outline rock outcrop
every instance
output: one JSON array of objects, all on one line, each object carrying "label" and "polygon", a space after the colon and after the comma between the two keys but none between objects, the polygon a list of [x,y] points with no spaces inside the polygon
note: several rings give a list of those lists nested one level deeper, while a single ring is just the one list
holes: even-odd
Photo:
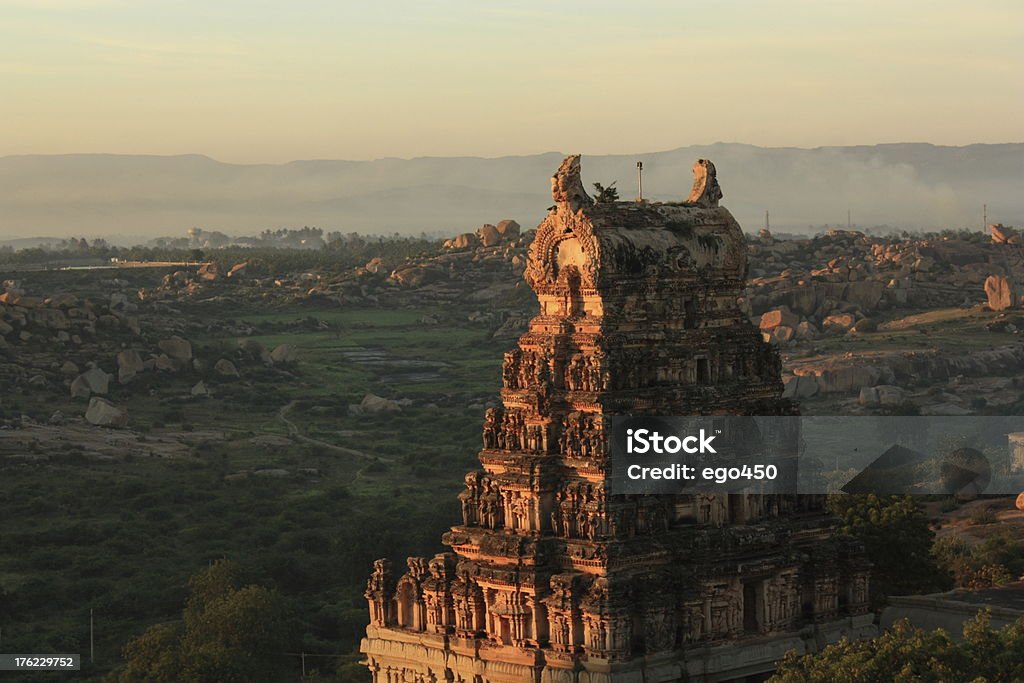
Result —
[{"label": "rock outcrop", "polygon": [[998,244],[1015,244],[1019,243],[1019,235],[1015,229],[1001,224],[992,224],[988,226],[990,231],[993,243]]},{"label": "rock outcrop", "polygon": [[144,361],[140,353],[133,349],[127,349],[118,353],[117,357],[118,375],[118,380],[121,385],[127,384],[145,369]]},{"label": "rock outcrop", "polygon": [[359,405],[360,411],[367,414],[386,413],[397,413],[402,411],[402,407],[397,401],[378,396],[374,394],[366,394]]},{"label": "rock outcrop", "polygon": [[158,342],[159,349],[170,358],[174,360],[185,361],[190,361],[192,358],[192,347],[189,341],[178,336],[172,336],[171,338]]},{"label": "rock outcrop", "polygon": [[495,227],[501,237],[507,240],[516,238],[520,236],[520,224],[514,220],[509,219],[505,219],[498,222]]},{"label": "rock outcrop", "polygon": [[292,344],[280,344],[272,350],[270,355],[272,362],[276,365],[285,365],[295,363],[298,358],[298,351]]},{"label": "rock outcrop", "polygon": [[994,275],[987,277],[984,283],[984,288],[987,299],[987,304],[990,309],[994,311],[1002,311],[1015,306],[1019,298],[1016,293],[1015,288],[1006,277],[998,275]]},{"label": "rock outcrop", "polygon": [[71,396],[75,398],[87,398],[94,394],[103,395],[107,394],[109,389],[109,375],[99,368],[94,367],[81,374],[72,381],[70,388]]},{"label": "rock outcrop", "polygon": [[235,364],[231,361],[227,359],[221,358],[215,363],[213,368],[215,373],[222,377],[238,378],[240,374]]},{"label": "rock outcrop", "polygon": [[127,424],[128,420],[128,412],[125,408],[119,407],[105,399],[97,397],[92,397],[85,414],[85,419],[92,425],[118,429],[124,428]]}]

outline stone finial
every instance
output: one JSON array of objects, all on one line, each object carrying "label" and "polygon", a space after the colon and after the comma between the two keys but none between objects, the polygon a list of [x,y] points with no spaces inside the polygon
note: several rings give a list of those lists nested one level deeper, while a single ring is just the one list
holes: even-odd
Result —
[{"label": "stone finial", "polygon": [[593,205],[593,199],[587,194],[581,179],[581,172],[580,155],[570,155],[564,159],[559,168],[551,179],[552,199],[559,205],[566,205],[573,212],[584,206]]},{"label": "stone finial", "polygon": [[368,582],[367,588],[368,598],[370,593],[375,592],[385,593],[390,589],[392,582],[391,562],[387,559],[378,559],[373,562],[373,572]]},{"label": "stone finial", "polygon": [[694,181],[689,197],[687,201],[702,206],[717,206],[723,194],[717,180],[715,166],[710,160],[700,159],[693,165]]}]

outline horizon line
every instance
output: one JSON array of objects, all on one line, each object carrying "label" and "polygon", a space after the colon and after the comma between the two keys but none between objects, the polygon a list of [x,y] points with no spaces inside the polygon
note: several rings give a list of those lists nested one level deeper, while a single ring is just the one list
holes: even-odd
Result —
[{"label": "horizon line", "polygon": [[[549,150],[542,152],[490,156],[458,154],[448,155],[424,155],[409,157],[387,156],[362,159],[353,159],[322,157],[298,158],[285,161],[263,161],[243,162],[225,161],[201,152],[187,152],[174,154],[105,152],[25,153],[0,155],[0,161],[11,159],[38,159],[80,157],[114,157],[168,159],[197,158],[212,161],[219,164],[237,166],[281,166],[300,163],[335,162],[344,163],[374,163],[388,161],[413,161],[443,159],[448,160],[462,159],[487,161],[509,159],[517,159],[553,155],[566,156],[565,152]],[[690,144],[660,150],[629,153],[578,153],[584,157],[628,157],[666,154],[690,148],[722,146],[749,147],[766,150],[788,150],[813,151],[878,147],[921,146],[936,148],[957,149],[976,147],[1013,145],[1024,145],[1024,141],[980,142],[957,145],[938,144],[924,141],[912,141],[842,145],[823,145],[804,147],[788,145],[770,146],[741,142],[716,141],[711,143]]]}]

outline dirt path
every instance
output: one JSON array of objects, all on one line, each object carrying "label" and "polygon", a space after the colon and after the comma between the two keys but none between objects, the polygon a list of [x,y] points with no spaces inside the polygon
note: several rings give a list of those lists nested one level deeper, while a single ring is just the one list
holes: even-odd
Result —
[{"label": "dirt path", "polygon": [[[315,445],[343,454],[360,458],[373,462],[378,460],[392,462],[392,459],[369,454],[361,451],[337,445],[302,434],[298,426],[286,416],[297,402],[293,400],[279,409],[277,416],[286,426],[290,437],[296,440]],[[362,467],[357,473],[357,479],[362,473]]]}]

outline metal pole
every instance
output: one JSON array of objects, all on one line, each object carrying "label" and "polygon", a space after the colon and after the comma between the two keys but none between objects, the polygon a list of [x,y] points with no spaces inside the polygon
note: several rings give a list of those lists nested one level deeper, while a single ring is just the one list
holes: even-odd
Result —
[{"label": "metal pole", "polygon": [[639,196],[638,201],[641,202],[643,201],[642,181],[642,175],[643,165],[642,161],[637,161],[638,179],[638,192]]}]

